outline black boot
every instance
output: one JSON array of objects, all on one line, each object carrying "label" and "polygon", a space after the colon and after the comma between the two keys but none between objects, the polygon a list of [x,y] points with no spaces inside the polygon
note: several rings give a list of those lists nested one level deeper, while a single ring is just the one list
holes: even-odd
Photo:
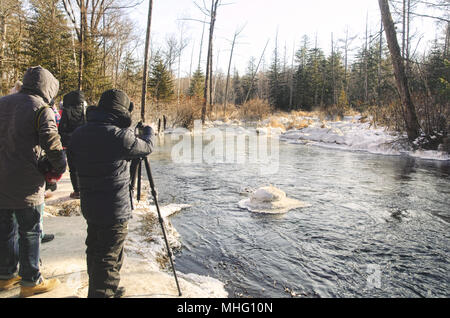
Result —
[{"label": "black boot", "polygon": [[118,287],[118,288],[115,293],[114,298],[121,298],[125,296],[126,290],[124,287]]},{"label": "black boot", "polygon": [[52,234],[44,234],[44,236],[41,241],[41,243],[45,243],[49,242],[53,240],[55,236]]}]

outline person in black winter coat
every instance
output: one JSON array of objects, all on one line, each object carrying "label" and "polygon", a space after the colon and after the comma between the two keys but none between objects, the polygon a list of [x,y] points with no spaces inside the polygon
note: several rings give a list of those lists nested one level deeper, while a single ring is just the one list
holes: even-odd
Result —
[{"label": "person in black winter coat", "polygon": [[[67,148],[70,142],[72,134],[75,130],[77,128],[85,124],[85,100],[83,92],[77,90],[66,94],[63,98],[63,111],[58,129],[63,147]],[[73,159],[70,151],[67,151],[67,160],[70,172],[70,178],[74,192],[70,194],[70,197],[77,199],[80,197],[79,190],[79,185],[77,173],[75,165],[73,163]]]},{"label": "person in black winter coat", "polygon": [[117,292],[120,279],[119,273],[123,260],[123,246],[127,233],[127,225],[132,216],[129,188],[130,184],[130,160],[135,159],[149,155],[153,149],[153,129],[149,126],[144,126],[142,136],[137,137],[131,128],[131,103],[127,95],[119,90],[108,90],[102,94],[98,106],[92,106],[87,109],[87,124],[74,131],[69,147],[79,176],[82,214],[87,221],[88,226],[86,243],[87,247],[87,266],[89,278],[89,286],[88,297],[115,297]]}]

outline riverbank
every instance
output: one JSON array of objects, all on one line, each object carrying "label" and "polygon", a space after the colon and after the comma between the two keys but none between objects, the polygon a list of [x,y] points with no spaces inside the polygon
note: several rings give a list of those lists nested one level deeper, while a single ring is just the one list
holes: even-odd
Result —
[{"label": "riverbank", "polygon": [[[407,156],[420,159],[429,160],[450,161],[450,154],[442,150],[427,150],[412,146],[407,140],[407,136],[397,132],[390,131],[386,128],[381,126],[375,126],[369,118],[356,114],[335,120],[326,120],[317,112],[308,113],[304,112],[284,113],[274,114],[261,121],[248,121],[236,119],[223,121],[219,120],[205,122],[204,128],[225,128],[230,127],[245,130],[256,129],[257,134],[270,134],[279,136],[280,140],[289,143],[323,147],[333,149],[352,151],[359,151],[382,155]],[[168,133],[177,133],[177,129],[169,129]]]},{"label": "riverbank", "polygon": [[[41,245],[42,275],[47,278],[58,278],[62,283],[59,287],[48,293],[32,296],[38,298],[83,298],[87,296],[88,286],[88,276],[86,270],[85,240],[86,236],[86,223],[83,217],[79,215],[79,200],[71,200],[69,196],[71,189],[69,175],[66,173],[58,185],[58,189],[48,201],[45,209],[44,226],[45,232],[56,236],[53,241]],[[158,258],[162,253],[166,253],[161,239],[149,240],[142,236],[142,217],[151,213],[147,204],[141,204],[134,212],[133,218],[129,224],[129,233],[125,246],[125,258],[123,267],[121,271],[121,281],[120,286],[127,288],[125,297],[154,298],[173,298],[178,297],[175,281],[170,268],[162,269]],[[222,297],[228,297],[221,282],[210,277],[177,272],[183,297],[193,298]],[[18,297],[19,287],[6,291],[0,292],[0,298],[13,298]],[[166,217],[183,207],[178,205],[178,209],[173,206],[168,208],[161,208]],[[63,205],[70,206],[71,216],[55,216],[54,213],[64,213]],[[172,229],[170,233],[176,233]]]}]

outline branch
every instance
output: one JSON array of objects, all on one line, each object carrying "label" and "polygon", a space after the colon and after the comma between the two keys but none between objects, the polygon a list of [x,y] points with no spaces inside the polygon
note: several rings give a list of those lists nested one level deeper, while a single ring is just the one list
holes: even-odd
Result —
[{"label": "branch", "polygon": [[412,12],[409,13],[412,14],[416,16],[430,18],[435,19],[449,23],[450,21],[449,19],[442,18],[440,17],[432,16],[424,14],[420,14]]},{"label": "branch", "polygon": [[210,24],[210,22],[208,22],[196,19],[188,18],[181,18],[183,19],[178,19],[176,20],[183,21],[192,21],[199,22],[205,24]]}]

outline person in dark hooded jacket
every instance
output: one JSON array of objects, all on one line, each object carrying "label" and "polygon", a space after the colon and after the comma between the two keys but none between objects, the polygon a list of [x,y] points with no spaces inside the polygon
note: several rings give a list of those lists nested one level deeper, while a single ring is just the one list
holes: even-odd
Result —
[{"label": "person in dark hooded jacket", "polygon": [[[47,106],[59,91],[59,82],[49,71],[39,66],[29,68],[24,75],[22,88],[19,92],[0,98],[0,290],[12,288],[20,282],[21,286],[20,296],[26,297],[52,290],[60,283],[58,279],[43,279],[39,267],[41,234],[42,230],[40,220],[44,206],[44,193],[45,181],[51,181],[59,178],[66,168],[66,161],[56,126],[54,112]],[[50,168],[44,173],[39,167],[41,160],[41,150],[45,151],[48,164]],[[16,269],[20,263],[18,274]]]},{"label": "person in dark hooded jacket", "polygon": [[91,105],[87,110],[87,124],[75,130],[72,136],[69,147],[77,170],[80,184],[81,209],[88,226],[86,243],[87,247],[87,269],[89,277],[89,286],[88,297],[115,297],[117,292],[120,279],[119,273],[123,262],[123,246],[127,233],[127,224],[132,215],[129,189],[130,185],[129,160],[135,159],[149,155],[153,148],[153,129],[149,126],[143,127],[143,136],[137,137],[132,129],[130,129],[132,104],[126,94],[122,91],[113,89],[103,93],[97,107]]},{"label": "person in dark hooded jacket", "polygon": [[[66,94],[63,98],[63,110],[58,130],[61,137],[61,140],[63,147],[67,148],[70,143],[71,137],[75,129],[85,124],[85,100],[83,92],[77,90]],[[75,165],[73,164],[73,160],[70,151],[67,151],[67,158],[72,186],[74,191],[70,194],[71,198],[79,199],[80,198],[78,177]]]}]

